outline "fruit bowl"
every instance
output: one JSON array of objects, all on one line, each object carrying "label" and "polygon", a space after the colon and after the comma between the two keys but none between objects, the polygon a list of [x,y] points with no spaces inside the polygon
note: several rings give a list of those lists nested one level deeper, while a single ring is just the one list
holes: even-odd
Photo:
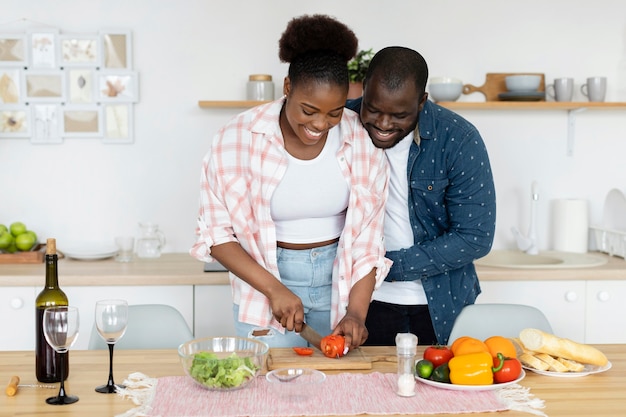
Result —
[{"label": "fruit bowl", "polygon": [[189,341],[179,346],[178,352],[181,363],[186,374],[197,384],[209,390],[222,391],[241,389],[248,385],[264,367],[269,349],[267,344],[253,339],[236,337],[208,337]]}]

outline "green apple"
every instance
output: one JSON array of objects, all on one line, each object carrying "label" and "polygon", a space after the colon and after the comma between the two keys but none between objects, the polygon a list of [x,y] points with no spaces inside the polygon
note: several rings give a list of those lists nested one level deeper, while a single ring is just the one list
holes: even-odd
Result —
[{"label": "green apple", "polygon": [[10,225],[10,230],[11,234],[15,237],[24,233],[28,230],[25,224],[21,222],[15,222]]},{"label": "green apple", "polygon": [[36,233],[30,230],[28,230],[24,233],[27,234],[31,235],[35,243],[37,242],[38,237]]},{"label": "green apple", "polygon": [[18,250],[17,249],[14,239],[9,246],[10,247],[6,248],[6,252],[10,253],[14,253]]},{"label": "green apple", "polygon": [[28,251],[32,248],[36,241],[32,234],[28,233],[22,233],[15,238],[15,244],[18,250],[23,251]]},{"label": "green apple", "polygon": [[8,229],[6,225],[2,224],[0,224],[0,234],[5,233],[3,232],[8,232]]},{"label": "green apple", "polygon": [[14,237],[7,231],[3,231],[5,232],[0,232],[0,250],[6,249],[10,247],[10,246],[14,241]]}]

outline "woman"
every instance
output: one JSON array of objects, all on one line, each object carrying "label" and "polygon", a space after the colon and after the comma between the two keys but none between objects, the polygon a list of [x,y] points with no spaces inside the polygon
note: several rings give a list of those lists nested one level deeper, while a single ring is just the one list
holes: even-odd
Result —
[{"label": "woman", "polygon": [[228,269],[233,293],[235,325],[238,336],[260,338],[272,347],[302,346],[306,343],[297,335],[304,322],[323,334],[343,334],[350,349],[358,347],[367,337],[365,319],[373,290],[382,282],[389,269],[389,261],[384,258],[383,233],[384,203],[387,195],[388,169],[383,152],[373,146],[356,113],[344,109],[348,88],[347,62],[357,51],[358,42],[353,32],[343,24],[327,16],[315,15],[296,18],[290,21],[279,42],[279,58],[290,64],[281,99],[256,107],[237,116],[217,133],[203,162],[198,226],[199,237],[190,254],[203,261],[217,260]]}]

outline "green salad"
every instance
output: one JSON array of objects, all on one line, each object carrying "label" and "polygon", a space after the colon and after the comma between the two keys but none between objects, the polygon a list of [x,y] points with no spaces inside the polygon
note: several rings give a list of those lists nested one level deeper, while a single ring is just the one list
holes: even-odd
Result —
[{"label": "green salad", "polygon": [[195,354],[189,373],[198,382],[210,388],[220,388],[225,389],[238,387],[256,374],[258,367],[254,364],[250,358],[240,358],[236,353],[232,353],[229,357],[219,359],[216,354],[209,352],[201,352]]}]

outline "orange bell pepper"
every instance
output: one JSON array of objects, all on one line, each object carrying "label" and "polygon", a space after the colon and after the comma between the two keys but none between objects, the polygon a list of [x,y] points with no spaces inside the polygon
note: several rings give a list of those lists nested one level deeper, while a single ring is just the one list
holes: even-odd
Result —
[{"label": "orange bell pepper", "polygon": [[456,355],[450,360],[448,364],[450,372],[449,376],[452,384],[465,385],[492,385],[494,379],[492,366],[493,364],[493,359],[488,351],[484,351],[474,353],[464,354],[457,356]]},{"label": "orange bell pepper", "polygon": [[459,343],[455,342],[451,348],[454,356],[482,352],[489,352],[489,349],[486,344],[482,341],[478,339],[471,337],[464,336],[461,340],[457,339]]},{"label": "orange bell pepper", "polygon": [[484,342],[487,347],[488,347],[489,351],[494,359],[494,366],[497,366],[495,359],[496,359],[499,353],[508,358],[517,358],[517,353],[516,348],[513,342],[508,338],[501,336],[494,336],[487,338]]}]

